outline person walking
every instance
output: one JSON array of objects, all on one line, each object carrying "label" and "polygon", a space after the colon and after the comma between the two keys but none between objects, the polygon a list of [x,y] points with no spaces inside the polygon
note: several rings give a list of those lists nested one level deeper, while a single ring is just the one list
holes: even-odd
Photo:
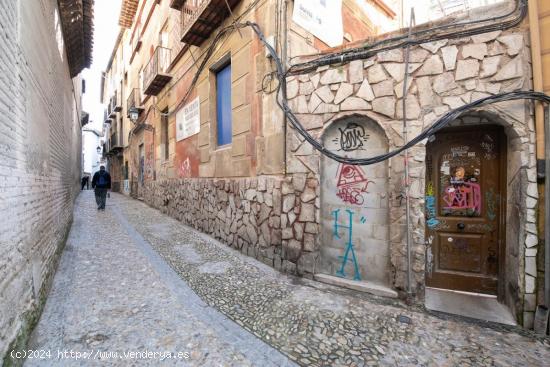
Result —
[{"label": "person walking", "polygon": [[98,206],[98,210],[105,210],[106,199],[107,193],[111,188],[111,178],[109,173],[105,170],[105,166],[100,166],[100,170],[94,174],[92,181],[92,188],[94,189],[96,202]]},{"label": "person walking", "polygon": [[87,176],[83,176],[81,182],[81,190],[85,190],[84,189],[85,186],[87,190],[88,189],[89,181],[89,176],[85,175]]}]

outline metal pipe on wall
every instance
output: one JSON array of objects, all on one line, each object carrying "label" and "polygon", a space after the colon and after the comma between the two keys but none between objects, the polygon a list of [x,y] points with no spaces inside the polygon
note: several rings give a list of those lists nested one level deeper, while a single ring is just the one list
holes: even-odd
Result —
[{"label": "metal pipe on wall", "polygon": [[[546,117],[543,104],[540,102],[535,102],[535,118],[536,148],[537,168],[539,176],[544,169],[545,184],[544,185],[544,218],[545,266],[545,278],[544,301],[546,306],[550,307],[550,211],[550,181],[548,177],[550,170],[550,133],[548,125],[550,117],[548,116],[550,107],[546,107]],[[528,4],[529,24],[531,51],[533,82],[533,90],[539,92],[543,92],[543,84],[541,42],[540,34],[538,0],[529,0]]]},{"label": "metal pipe on wall", "polygon": [[[533,73],[533,89],[537,92],[543,92],[542,64],[541,51],[541,43],[539,21],[538,0],[528,0],[529,27],[531,43],[531,54]],[[536,155],[537,161],[542,162],[545,158],[545,140],[544,117],[544,108],[542,102],[535,102],[535,118],[536,140]]]},{"label": "metal pipe on wall", "polygon": [[[545,260],[544,264],[545,276],[544,299],[546,307],[550,307],[550,240],[547,239],[550,235],[550,215],[548,215],[550,208],[550,179],[547,173],[545,179],[544,191],[545,197],[544,201],[545,207],[545,219],[544,223],[545,241]],[[550,172],[550,105],[546,105],[546,113],[544,126],[545,130],[545,152],[546,156],[545,163],[545,168],[546,172]]]},{"label": "metal pipe on wall", "polygon": [[[410,296],[412,293],[412,282],[411,245],[410,222],[410,199],[409,195],[410,191],[409,172],[408,149],[404,151],[405,168],[405,188],[406,210],[406,233],[407,263],[407,292]],[[407,84],[408,84],[410,44],[406,46],[405,55],[405,66],[403,86],[402,108],[403,110],[403,136],[405,145],[408,141],[408,132],[406,108]],[[411,8],[409,27],[409,38],[411,37],[412,31],[415,21],[415,17],[414,8]]]}]

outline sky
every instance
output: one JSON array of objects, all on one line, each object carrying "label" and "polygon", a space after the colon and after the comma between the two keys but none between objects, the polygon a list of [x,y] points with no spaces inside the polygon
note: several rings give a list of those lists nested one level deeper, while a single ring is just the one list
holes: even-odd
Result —
[{"label": "sky", "polygon": [[101,131],[103,123],[103,114],[104,108],[100,100],[101,72],[105,70],[110,57],[117,37],[119,32],[118,17],[119,17],[121,0],[95,0],[94,13],[94,38],[93,55],[91,67],[82,71],[82,76],[86,81],[86,92],[83,96],[83,109],[90,114],[91,123],[87,127]]}]

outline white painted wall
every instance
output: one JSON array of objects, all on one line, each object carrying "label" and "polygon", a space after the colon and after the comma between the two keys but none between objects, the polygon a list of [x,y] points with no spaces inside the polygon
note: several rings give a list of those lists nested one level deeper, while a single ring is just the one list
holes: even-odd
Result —
[{"label": "white painted wall", "polygon": [[82,142],[83,162],[82,166],[83,174],[89,174],[93,176],[94,173],[99,170],[99,167],[101,163],[101,151],[99,154],[96,147],[101,146],[101,133],[96,131],[90,130],[82,130]]}]

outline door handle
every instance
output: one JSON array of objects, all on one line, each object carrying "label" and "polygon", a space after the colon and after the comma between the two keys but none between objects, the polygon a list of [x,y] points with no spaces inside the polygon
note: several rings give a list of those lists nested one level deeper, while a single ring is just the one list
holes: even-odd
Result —
[{"label": "door handle", "polygon": [[458,222],[457,227],[459,230],[464,230],[465,228],[465,224],[463,223],[459,223]]}]

